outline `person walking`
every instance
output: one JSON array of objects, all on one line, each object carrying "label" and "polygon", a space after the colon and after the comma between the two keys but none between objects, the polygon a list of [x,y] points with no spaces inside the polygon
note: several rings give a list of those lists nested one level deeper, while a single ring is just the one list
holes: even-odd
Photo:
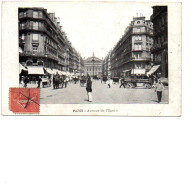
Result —
[{"label": "person walking", "polygon": [[24,81],[24,87],[26,88],[29,81],[28,76],[25,76],[23,83]]},{"label": "person walking", "polygon": [[88,101],[91,102],[92,102],[92,83],[90,75],[87,79],[86,92],[87,90],[88,97]]},{"label": "person walking", "polygon": [[107,84],[110,89],[111,86],[110,77],[107,81]]},{"label": "person walking", "polygon": [[41,80],[42,82],[41,76],[39,76],[38,79],[38,84],[37,88],[40,88]]},{"label": "person walking", "polygon": [[65,88],[66,88],[69,80],[67,76],[65,79]]},{"label": "person walking", "polygon": [[155,87],[155,92],[157,92],[158,103],[162,102],[161,101],[162,95],[163,90],[164,92],[164,86],[159,78],[158,82]]},{"label": "person walking", "polygon": [[123,77],[121,80],[121,85],[118,87],[121,88],[123,86],[125,89],[125,82]]}]

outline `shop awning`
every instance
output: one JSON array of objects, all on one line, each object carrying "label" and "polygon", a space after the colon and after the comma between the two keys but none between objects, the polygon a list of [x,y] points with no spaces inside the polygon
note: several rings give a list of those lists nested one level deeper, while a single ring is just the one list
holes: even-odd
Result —
[{"label": "shop awning", "polygon": [[49,68],[46,69],[45,67],[46,72],[50,74],[53,74],[53,71]]},{"label": "shop awning", "polygon": [[28,66],[28,74],[33,74],[40,75],[44,75],[44,71],[42,65],[41,67],[39,66]]},{"label": "shop awning", "polygon": [[149,76],[153,74],[153,73],[157,71],[160,66],[161,65],[155,65],[149,70],[151,71],[147,72],[147,76]]},{"label": "shop awning", "polygon": [[125,72],[131,71],[131,69],[126,70],[122,71],[122,72],[126,73]]},{"label": "shop awning", "polygon": [[21,64],[19,64],[19,69],[21,74],[22,70],[24,71],[28,71],[27,67],[25,67]]},{"label": "shop awning", "polygon": [[61,70],[62,75],[66,75],[66,72],[62,71]]},{"label": "shop awning", "polygon": [[133,69],[131,73],[131,74],[138,75],[144,75],[146,71],[145,69]]},{"label": "shop awning", "polygon": [[58,74],[56,73],[61,74],[59,73],[60,71],[56,69],[55,69],[51,70],[53,71],[53,74]]}]

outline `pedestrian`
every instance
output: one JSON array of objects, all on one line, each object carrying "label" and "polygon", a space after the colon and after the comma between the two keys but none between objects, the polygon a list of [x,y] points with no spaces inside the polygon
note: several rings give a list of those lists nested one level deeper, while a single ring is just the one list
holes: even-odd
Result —
[{"label": "pedestrian", "polygon": [[24,81],[24,87],[26,88],[29,81],[28,76],[25,76],[23,83]]},{"label": "pedestrian", "polygon": [[121,88],[123,86],[125,89],[125,82],[123,77],[121,80],[121,85],[118,87]]},{"label": "pedestrian", "polygon": [[92,83],[90,75],[87,79],[86,92],[87,90],[88,97],[88,101],[91,102],[92,102]]},{"label": "pedestrian", "polygon": [[161,101],[162,95],[163,90],[164,92],[164,86],[159,78],[158,82],[155,87],[155,92],[157,92],[158,103],[162,102]]},{"label": "pedestrian", "polygon": [[69,80],[67,76],[64,81],[65,83],[65,88],[66,88]]},{"label": "pedestrian", "polygon": [[109,88],[111,87],[110,82],[110,77],[107,81],[107,84]]},{"label": "pedestrian", "polygon": [[37,88],[40,88],[41,80],[42,82],[41,76],[39,76],[38,79],[38,84]]}]

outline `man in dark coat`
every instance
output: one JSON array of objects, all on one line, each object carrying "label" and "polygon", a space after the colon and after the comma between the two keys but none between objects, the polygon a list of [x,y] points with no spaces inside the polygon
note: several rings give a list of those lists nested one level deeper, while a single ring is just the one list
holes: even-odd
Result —
[{"label": "man in dark coat", "polygon": [[37,88],[40,88],[40,85],[42,80],[40,76],[38,78],[38,84]]},{"label": "man in dark coat", "polygon": [[92,83],[90,75],[87,80],[86,89],[88,96],[88,101],[91,102],[92,102]]},{"label": "man in dark coat", "polygon": [[121,84],[119,88],[121,88],[123,86],[125,89],[125,82],[123,77],[121,80]]}]

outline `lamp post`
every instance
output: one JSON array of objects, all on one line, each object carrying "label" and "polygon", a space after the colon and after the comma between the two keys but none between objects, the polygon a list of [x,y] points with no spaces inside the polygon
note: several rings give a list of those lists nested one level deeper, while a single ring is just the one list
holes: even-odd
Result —
[{"label": "lamp post", "polygon": [[49,54],[45,53],[45,62],[44,67],[47,67],[47,59],[48,55]]}]

